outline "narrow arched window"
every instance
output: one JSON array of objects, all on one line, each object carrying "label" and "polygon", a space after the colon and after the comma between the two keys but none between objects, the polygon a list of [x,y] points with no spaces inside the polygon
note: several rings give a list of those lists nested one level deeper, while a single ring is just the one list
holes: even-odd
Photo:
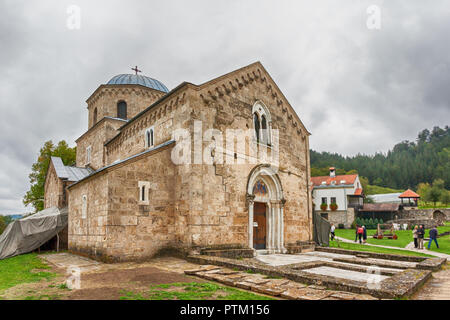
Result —
[{"label": "narrow arched window", "polygon": [[271,130],[272,126],[271,117],[269,110],[262,102],[259,101],[254,104],[252,111],[253,115],[254,127],[256,135],[256,139],[258,143],[261,143],[266,145],[271,146],[272,135]]},{"label": "narrow arched window", "polygon": [[120,101],[117,105],[117,118],[126,119],[127,119],[127,105],[125,101]]},{"label": "narrow arched window", "polygon": [[98,114],[97,108],[95,108],[93,114],[93,124],[94,126],[97,122],[97,112]]},{"label": "narrow arched window", "polygon": [[261,117],[261,127],[262,131],[261,135],[262,139],[261,138],[262,142],[263,143],[267,144],[268,142],[268,136],[267,123],[266,118],[263,114]]},{"label": "narrow arched window", "polygon": [[254,126],[256,137],[257,142],[261,141],[260,140],[260,123],[258,115],[255,112],[254,117]]},{"label": "narrow arched window", "polygon": [[146,188],[145,190],[145,185],[143,185],[142,188],[141,201],[145,201],[146,199],[145,194]]},{"label": "narrow arched window", "polygon": [[153,127],[148,129],[147,129],[145,133],[145,137],[146,147],[148,147],[149,148],[154,146],[154,131]]}]

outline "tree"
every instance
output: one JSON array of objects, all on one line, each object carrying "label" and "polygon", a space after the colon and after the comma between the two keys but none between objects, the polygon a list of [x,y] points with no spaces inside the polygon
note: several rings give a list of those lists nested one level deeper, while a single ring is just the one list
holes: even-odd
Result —
[{"label": "tree", "polygon": [[66,141],[62,140],[55,146],[52,141],[47,141],[41,149],[37,161],[32,166],[31,172],[29,176],[30,182],[30,190],[25,195],[22,202],[27,206],[32,205],[36,212],[43,210],[44,202],[43,203],[44,193],[44,188],[45,180],[49,165],[51,156],[60,157],[65,165],[71,166],[75,164],[76,156],[76,147],[73,148],[69,147]]},{"label": "tree", "polygon": [[445,205],[449,204],[450,202],[450,191],[448,190],[443,190],[442,192],[440,201]]},{"label": "tree", "polygon": [[0,216],[0,234],[2,234],[4,230],[5,230],[8,225],[8,224],[12,222],[12,218],[8,215],[5,216],[1,215]]}]

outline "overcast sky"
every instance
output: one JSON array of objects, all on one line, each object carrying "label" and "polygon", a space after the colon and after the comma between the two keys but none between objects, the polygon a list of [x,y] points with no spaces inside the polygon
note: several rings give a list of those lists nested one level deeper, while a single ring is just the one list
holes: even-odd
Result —
[{"label": "overcast sky", "polygon": [[[1,0],[0,5],[0,131],[0,214],[22,213],[32,209],[23,207],[21,199],[29,187],[28,174],[41,146],[48,140],[58,141],[64,139],[71,145],[87,128],[87,113],[85,101],[96,88],[117,74],[131,72],[130,67],[138,65],[145,75],[158,79],[171,89],[186,80],[198,84],[258,60],[262,62],[296,110],[311,134],[311,149],[346,154],[385,152],[402,140],[413,140],[421,129],[448,125],[450,117],[450,7],[447,1],[298,1],[219,1],[215,0],[165,1],[35,1]],[[66,11],[71,4],[81,8],[80,29],[70,29],[71,16]],[[372,4],[380,9],[380,29],[375,19],[367,27],[367,19],[376,18],[374,11],[366,12]]]}]

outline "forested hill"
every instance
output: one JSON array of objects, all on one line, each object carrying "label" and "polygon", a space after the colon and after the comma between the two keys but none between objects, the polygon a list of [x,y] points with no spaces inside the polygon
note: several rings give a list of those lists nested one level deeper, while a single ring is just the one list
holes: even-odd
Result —
[{"label": "forested hill", "polygon": [[372,155],[363,155],[359,154],[352,157],[345,157],[340,155],[327,152],[320,153],[311,150],[311,158],[312,176],[328,175],[328,168],[332,166],[336,167],[338,174],[344,174],[356,170],[360,176],[368,178],[370,184],[380,186],[398,189],[416,188],[419,183],[424,182],[432,183],[436,179],[443,179],[445,183],[445,188],[450,189],[450,129],[448,125],[444,129],[435,126],[431,132],[427,129],[419,133],[416,141],[404,141],[395,145],[393,149],[387,152],[387,154],[379,153]]}]

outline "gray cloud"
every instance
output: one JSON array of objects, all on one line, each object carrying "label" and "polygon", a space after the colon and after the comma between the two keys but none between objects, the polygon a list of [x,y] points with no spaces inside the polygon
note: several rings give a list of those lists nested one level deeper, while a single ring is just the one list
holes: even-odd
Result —
[{"label": "gray cloud", "polygon": [[[450,12],[445,1],[433,1],[433,6],[421,1],[323,1],[313,4],[309,1],[168,1],[163,2],[135,1],[32,1],[7,0],[0,3],[3,18],[0,22],[0,113],[0,150],[0,213],[26,212],[20,201],[28,187],[28,173],[44,141],[66,139],[71,145],[87,128],[86,98],[100,85],[116,74],[130,72],[130,67],[137,64],[145,74],[161,80],[171,89],[183,81],[200,83],[258,60],[263,63],[295,108],[303,122],[312,133],[311,147],[316,150],[347,154],[384,152],[403,139],[414,139],[419,130],[436,125],[448,125],[450,99],[449,44],[446,40],[450,30]],[[373,3],[381,7],[381,30],[368,30],[366,26],[366,8]],[[71,3],[81,7],[81,30],[70,30],[66,28],[67,8]]]}]

